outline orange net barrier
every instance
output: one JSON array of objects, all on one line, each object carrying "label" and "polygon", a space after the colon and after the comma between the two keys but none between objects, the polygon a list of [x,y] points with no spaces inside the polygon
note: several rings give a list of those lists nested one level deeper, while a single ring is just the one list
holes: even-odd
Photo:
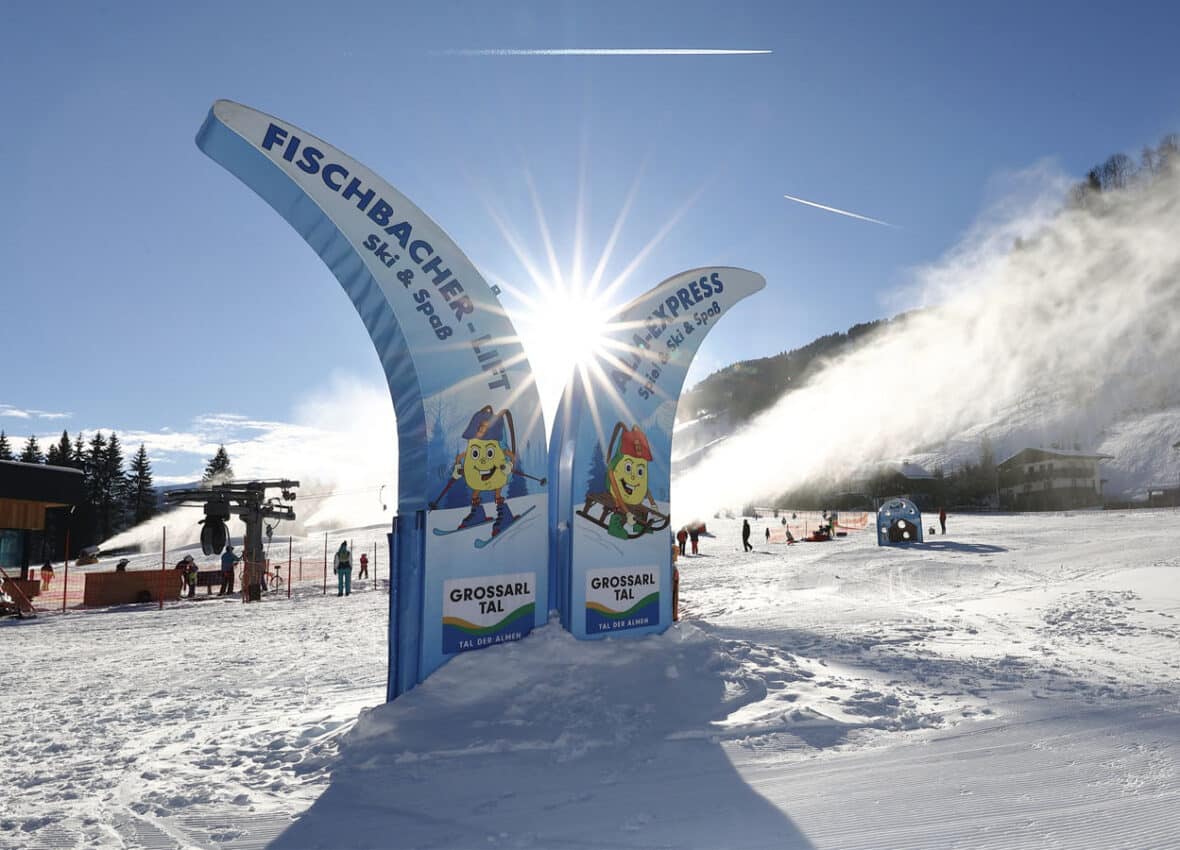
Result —
[{"label": "orange net barrier", "polygon": [[[770,543],[788,543],[786,531],[789,529],[791,535],[797,539],[808,536],[813,532],[829,523],[830,512],[826,518],[822,511],[794,511],[787,509],[778,509],[777,516],[760,509],[754,519],[766,523],[771,532]],[[834,526],[837,531],[859,531],[869,527],[871,517],[865,512],[845,512],[837,511]]]},{"label": "orange net barrier", "polygon": [[[111,561],[80,566],[68,563],[55,565],[52,573],[30,568],[28,582],[14,576],[26,598],[21,600],[22,607],[37,613],[63,612],[69,610],[100,610],[109,605],[150,601],[154,603],[199,600],[226,595],[248,602],[252,583],[259,588],[258,601],[283,600],[312,593],[337,593],[338,579],[333,573],[333,559],[293,557],[288,546],[287,557],[269,559],[258,563],[238,562],[225,595],[221,592],[226,585],[219,560],[211,557],[195,564],[195,579],[191,592],[186,570],[178,569],[176,565],[127,567],[123,572]],[[370,550],[354,551],[350,591],[356,593],[388,590],[388,569],[376,545]],[[109,593],[96,591],[99,584],[135,585],[130,598],[108,601]],[[175,559],[162,553],[156,556],[142,554],[134,557],[142,564],[145,557],[159,564]],[[148,598],[140,598],[145,590]]]}]

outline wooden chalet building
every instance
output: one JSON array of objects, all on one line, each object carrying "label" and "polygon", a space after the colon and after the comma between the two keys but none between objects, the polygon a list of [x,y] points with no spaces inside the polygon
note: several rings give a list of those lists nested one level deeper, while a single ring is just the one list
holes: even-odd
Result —
[{"label": "wooden chalet building", "polygon": [[1103,501],[1102,487],[1104,482],[1100,476],[1099,465],[1101,461],[1113,458],[1109,455],[1056,449],[1026,448],[997,464],[997,471],[1000,509],[1019,511],[1060,510],[1102,506]]}]

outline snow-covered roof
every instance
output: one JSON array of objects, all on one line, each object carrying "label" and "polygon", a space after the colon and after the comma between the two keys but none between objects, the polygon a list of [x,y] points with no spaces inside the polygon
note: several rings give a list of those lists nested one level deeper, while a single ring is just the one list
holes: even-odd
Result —
[{"label": "snow-covered roof", "polygon": [[878,468],[885,468],[899,474],[908,479],[914,480],[929,479],[936,477],[924,467],[908,460],[889,460],[878,463]]},{"label": "snow-covered roof", "polygon": [[1048,458],[1054,457],[1101,460],[1113,459],[1113,455],[1075,450],[1049,449],[1038,447],[1026,447],[999,462],[998,466],[1003,466],[1025,453],[1038,453],[1039,457]]}]

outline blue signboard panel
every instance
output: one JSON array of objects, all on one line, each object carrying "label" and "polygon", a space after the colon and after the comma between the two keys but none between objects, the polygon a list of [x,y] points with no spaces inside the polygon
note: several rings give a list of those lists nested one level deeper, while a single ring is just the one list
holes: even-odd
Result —
[{"label": "blue signboard panel", "polygon": [[197,137],[198,147],[266,200],[318,253],[348,294],[368,330],[383,367],[396,414],[399,451],[399,510],[390,539],[392,564],[389,699],[414,686],[455,653],[517,638],[546,621],[549,592],[547,548],[548,507],[545,427],[535,381],[515,329],[491,288],[446,233],[395,188],[351,157],[292,124],[224,99],[215,103]]},{"label": "blue signboard panel", "polygon": [[605,346],[587,366],[578,368],[561,401],[550,444],[550,554],[554,579],[550,604],[561,612],[563,624],[581,639],[664,631],[671,622],[671,536],[673,531],[670,502],[671,442],[677,404],[691,360],[707,333],[734,304],[766,285],[761,275],[738,268],[712,267],[691,270],[670,278],[622,309],[611,321]]}]

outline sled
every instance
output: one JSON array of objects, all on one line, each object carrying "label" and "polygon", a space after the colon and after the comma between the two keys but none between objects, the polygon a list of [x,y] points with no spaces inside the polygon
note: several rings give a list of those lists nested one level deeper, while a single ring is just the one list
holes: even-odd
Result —
[{"label": "sled", "polygon": [[[583,508],[575,512],[609,533],[609,520],[612,515],[619,512],[614,499],[609,493],[587,494]],[[629,506],[630,512],[642,528],[636,533],[629,528],[623,527],[628,539],[635,539],[647,533],[665,530],[670,525],[670,517],[666,514],[642,505]]]}]

